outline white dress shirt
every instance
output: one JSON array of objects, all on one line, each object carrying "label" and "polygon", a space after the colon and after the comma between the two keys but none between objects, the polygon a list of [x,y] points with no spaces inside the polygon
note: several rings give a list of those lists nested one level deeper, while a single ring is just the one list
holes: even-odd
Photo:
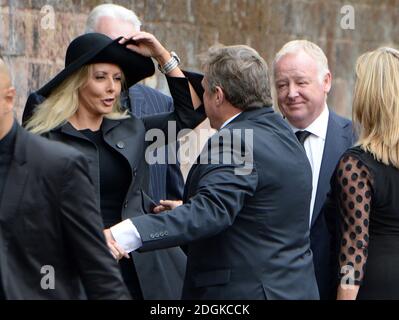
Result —
[{"label": "white dress shirt", "polygon": [[310,224],[311,224],[316,195],[320,171],[323,155],[327,131],[329,115],[329,111],[327,105],[319,116],[308,127],[303,129],[299,129],[291,125],[294,132],[305,130],[312,134],[305,140],[304,145],[305,150],[312,169],[312,193],[310,207]]},{"label": "white dress shirt", "polygon": [[[137,229],[131,220],[132,219],[127,219],[123,221],[110,228],[110,230],[116,242],[128,253],[129,253],[138,249],[142,246],[142,242],[141,237]],[[241,112],[226,120],[220,129],[224,128],[228,124],[241,114]]]}]

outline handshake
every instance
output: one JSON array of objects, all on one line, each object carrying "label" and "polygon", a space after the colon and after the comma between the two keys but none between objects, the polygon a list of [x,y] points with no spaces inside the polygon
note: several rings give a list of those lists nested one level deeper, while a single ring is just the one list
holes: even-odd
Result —
[{"label": "handshake", "polygon": [[[105,229],[104,234],[107,245],[113,257],[118,261],[124,257],[128,259],[130,258],[129,254],[118,244],[114,238],[110,229]],[[183,204],[182,200],[160,200],[160,204],[153,208],[152,213],[157,214],[167,211],[172,210]]]}]

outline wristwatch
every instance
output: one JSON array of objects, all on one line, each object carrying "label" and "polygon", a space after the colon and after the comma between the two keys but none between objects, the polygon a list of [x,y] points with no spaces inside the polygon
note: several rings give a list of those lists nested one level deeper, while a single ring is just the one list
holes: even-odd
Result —
[{"label": "wristwatch", "polygon": [[177,54],[173,51],[171,53],[170,51],[171,57],[171,59],[162,66],[158,64],[158,68],[163,74],[167,74],[180,65],[180,61],[181,61]]}]

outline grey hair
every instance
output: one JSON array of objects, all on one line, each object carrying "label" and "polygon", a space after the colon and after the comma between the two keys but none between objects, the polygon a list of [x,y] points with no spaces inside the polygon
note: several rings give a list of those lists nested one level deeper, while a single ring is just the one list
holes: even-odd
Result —
[{"label": "grey hair", "polygon": [[272,106],[272,101],[268,68],[267,64],[257,51],[245,45],[227,46],[222,46],[218,45],[210,48],[203,58],[202,66],[204,70],[206,78],[206,84],[211,92],[215,92],[217,86],[221,87],[227,100],[234,106],[242,110],[244,110],[250,106],[254,107]]},{"label": "grey hair", "polygon": [[142,23],[137,16],[133,11],[121,6],[114,4],[103,4],[97,6],[90,12],[86,22],[86,26],[85,33],[95,32],[98,22],[101,17],[109,17],[118,19],[132,23],[133,27],[134,27],[135,31],[140,31]]},{"label": "grey hair", "polygon": [[298,53],[302,51],[306,53],[313,59],[314,59],[317,65],[319,82],[322,82],[326,74],[330,72],[328,64],[328,60],[321,48],[314,43],[306,40],[294,40],[285,44],[276,55],[273,62],[273,73],[275,76],[276,69],[276,65],[280,59],[284,56],[288,54],[294,54]]}]

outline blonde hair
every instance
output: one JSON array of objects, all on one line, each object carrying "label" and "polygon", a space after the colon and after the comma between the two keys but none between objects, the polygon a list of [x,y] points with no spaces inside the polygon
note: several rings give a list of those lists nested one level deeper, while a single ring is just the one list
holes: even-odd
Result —
[{"label": "blonde hair", "polygon": [[319,82],[322,82],[326,74],[330,72],[328,64],[328,60],[321,48],[314,43],[307,40],[294,40],[285,44],[279,51],[276,55],[273,62],[273,73],[275,76],[276,65],[280,59],[284,56],[288,54],[296,54],[302,51],[306,53],[313,59],[314,59],[317,65]]},{"label": "blonde hair", "polygon": [[[84,87],[88,80],[93,65],[85,65],[80,69],[65,80],[56,88],[44,102],[37,106],[33,115],[27,123],[26,128],[31,132],[37,134],[42,134],[64,124],[77,112],[79,105],[79,96],[78,92],[80,88]],[[105,116],[106,118],[115,119],[124,119],[129,118],[128,112],[121,109],[119,96],[113,107],[113,112]]]},{"label": "blonde hair", "polygon": [[356,65],[356,81],[353,104],[353,120],[359,127],[360,131],[359,144],[361,148],[370,153],[379,161],[387,165],[392,165],[399,169],[399,51],[388,47],[383,47],[374,51],[363,54],[358,59]]}]

